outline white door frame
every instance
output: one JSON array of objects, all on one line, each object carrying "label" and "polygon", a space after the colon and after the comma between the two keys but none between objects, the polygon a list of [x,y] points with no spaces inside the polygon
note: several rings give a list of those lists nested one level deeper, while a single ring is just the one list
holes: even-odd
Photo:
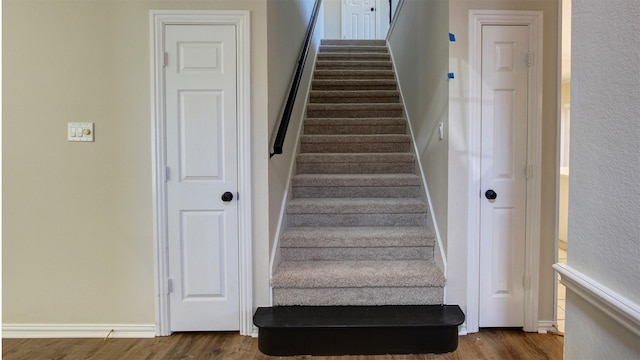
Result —
[{"label": "white door frame", "polygon": [[168,291],[168,256],[166,182],[166,144],[164,78],[164,30],[166,25],[234,25],[236,29],[237,51],[237,125],[238,147],[238,203],[239,267],[240,335],[252,335],[253,295],[252,259],[251,174],[250,99],[250,12],[241,10],[222,11],[210,10],[151,10],[150,15],[151,52],[152,138],[152,154],[155,244],[156,267],[155,272],[157,296],[156,301],[156,335],[163,336],[170,335]]},{"label": "white door frame", "polygon": [[532,56],[528,82],[528,123],[527,127],[528,137],[527,161],[529,166],[529,178],[527,182],[526,204],[524,304],[525,317],[523,331],[538,332],[538,318],[540,234],[541,156],[542,94],[542,35],[543,13],[538,11],[474,10],[469,11],[469,62],[470,66],[469,83],[469,170],[468,257],[466,330],[470,333],[479,331],[479,307],[480,233],[481,169],[480,165],[481,143],[481,102],[482,86],[481,79],[482,29],[482,25],[528,25],[530,45]]},{"label": "white door frame", "polygon": [[[375,17],[376,21],[375,28],[375,35],[374,39],[382,39],[385,37],[381,37],[380,31],[381,11],[380,13],[381,0],[375,0],[375,7],[376,11]],[[346,6],[346,0],[342,0],[341,3],[341,38],[344,39],[346,38],[346,18],[345,12]]]}]

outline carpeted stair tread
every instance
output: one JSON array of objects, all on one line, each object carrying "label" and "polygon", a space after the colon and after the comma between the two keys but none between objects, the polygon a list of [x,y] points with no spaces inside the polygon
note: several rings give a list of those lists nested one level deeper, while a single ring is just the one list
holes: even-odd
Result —
[{"label": "carpeted stair tread", "polygon": [[358,103],[400,103],[400,94],[398,90],[363,90],[339,91],[317,90],[310,91],[309,103]]},{"label": "carpeted stair tread", "polygon": [[297,154],[297,166],[299,174],[365,174],[388,173],[413,173],[415,169],[415,155],[411,153],[303,153]]},{"label": "carpeted stair tread", "polygon": [[335,60],[331,59],[327,60],[318,59],[316,63],[316,69],[381,69],[385,69],[389,70],[393,69],[393,65],[391,61],[382,59],[383,60],[371,59],[358,59],[357,61],[353,61],[348,59],[339,60]]},{"label": "carpeted stair tread", "polygon": [[425,227],[342,227],[338,228],[314,227],[301,227],[297,228],[290,228],[281,236],[282,247],[292,247],[296,248],[303,247],[315,248],[330,247],[401,247],[424,246],[433,246],[435,242],[434,235]]},{"label": "carpeted stair tread", "polygon": [[341,143],[406,143],[410,142],[410,136],[401,134],[385,134],[363,135],[311,135],[307,134],[305,135],[301,135],[300,139],[302,143],[330,144]]},{"label": "carpeted stair tread", "polygon": [[312,90],[397,90],[397,82],[393,79],[348,79],[344,80],[326,79],[314,79],[312,82]]},{"label": "carpeted stair tread", "polygon": [[355,134],[406,134],[406,120],[403,118],[307,118],[304,123],[304,134],[340,134],[344,135]]},{"label": "carpeted stair tread", "polygon": [[292,182],[292,186],[303,186],[332,187],[341,186],[350,187],[373,186],[381,187],[388,186],[420,186],[420,178],[414,174],[324,174],[299,174],[293,177]]},{"label": "carpeted stair tread", "polygon": [[292,182],[293,197],[298,198],[376,198],[385,198],[420,197],[420,178],[414,174],[373,174],[299,174],[293,177]]},{"label": "carpeted stair tread", "polygon": [[340,153],[302,153],[297,156],[297,162],[300,163],[379,163],[383,162],[406,163],[413,163],[415,160],[415,155],[410,153],[366,153],[358,154],[348,153],[344,154]]},{"label": "carpeted stair tread", "polygon": [[319,53],[330,52],[328,53],[344,52],[349,53],[353,52],[358,53],[388,53],[388,48],[384,45],[362,45],[348,44],[332,45],[322,44],[319,49]]},{"label": "carpeted stair tread", "polygon": [[365,70],[361,69],[317,69],[314,73],[314,79],[395,79],[395,74],[393,70],[369,69]]},{"label": "carpeted stair tread", "polygon": [[433,262],[420,260],[386,261],[363,261],[284,261],[280,264],[272,278],[272,286],[276,288],[347,288],[370,287],[444,287],[445,280],[441,271]]},{"label": "carpeted stair tread", "polygon": [[362,52],[352,52],[348,53],[334,52],[320,52],[317,56],[317,60],[346,61],[390,61],[391,57],[388,53]]},{"label": "carpeted stair tread", "polygon": [[419,198],[302,198],[302,199],[291,199],[286,209],[288,214],[402,214],[427,213],[427,206],[423,200]]},{"label": "carpeted stair tread", "polygon": [[379,46],[386,46],[386,40],[382,39],[321,39],[321,45],[358,45]]}]

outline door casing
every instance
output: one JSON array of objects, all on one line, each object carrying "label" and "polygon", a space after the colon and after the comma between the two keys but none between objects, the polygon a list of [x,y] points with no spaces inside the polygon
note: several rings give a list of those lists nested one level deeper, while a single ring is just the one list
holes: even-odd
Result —
[{"label": "door casing", "polygon": [[469,98],[476,101],[469,101],[469,178],[468,247],[466,332],[471,333],[479,331],[479,294],[480,244],[481,158],[476,155],[481,153],[481,103],[482,85],[481,81],[482,47],[482,25],[522,25],[528,27],[532,60],[528,80],[527,164],[531,169],[527,183],[526,198],[525,262],[524,307],[525,315],[523,331],[538,332],[538,315],[540,244],[541,148],[542,106],[542,35],[543,13],[538,11],[480,10],[469,10]]},{"label": "door casing", "polygon": [[250,11],[241,10],[151,10],[150,15],[151,52],[152,144],[152,172],[154,211],[154,243],[156,263],[155,273],[156,283],[156,335],[163,336],[170,335],[169,320],[167,230],[166,175],[166,144],[164,83],[164,28],[168,25],[232,25],[236,26],[237,50],[237,119],[238,153],[238,224],[239,246],[239,269],[240,335],[254,335],[254,327],[252,322],[253,308],[252,241],[252,220],[251,213],[252,205],[251,182],[250,89]]}]

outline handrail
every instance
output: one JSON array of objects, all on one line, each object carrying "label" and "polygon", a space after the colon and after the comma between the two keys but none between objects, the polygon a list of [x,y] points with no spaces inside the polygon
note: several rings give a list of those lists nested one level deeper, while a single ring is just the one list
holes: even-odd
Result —
[{"label": "handrail", "polygon": [[300,83],[310,44],[312,35],[314,31],[320,7],[322,0],[316,0],[309,23],[304,43],[299,58],[293,81],[290,89],[277,134],[274,141],[273,152],[269,154],[271,158],[276,154],[282,154],[284,142],[290,119],[292,113],[295,100]]}]

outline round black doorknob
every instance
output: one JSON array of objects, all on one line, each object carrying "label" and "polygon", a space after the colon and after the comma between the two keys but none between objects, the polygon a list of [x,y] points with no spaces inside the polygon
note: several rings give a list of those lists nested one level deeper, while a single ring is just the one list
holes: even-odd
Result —
[{"label": "round black doorknob", "polygon": [[374,9],[372,6],[371,11],[375,11],[375,7]]},{"label": "round black doorknob", "polygon": [[233,194],[230,192],[224,192],[226,193],[222,194],[222,198],[221,196],[222,201],[227,202],[231,201],[233,198]]},{"label": "round black doorknob", "polygon": [[497,198],[497,194],[494,190],[490,189],[485,192],[486,199],[493,200]]}]

